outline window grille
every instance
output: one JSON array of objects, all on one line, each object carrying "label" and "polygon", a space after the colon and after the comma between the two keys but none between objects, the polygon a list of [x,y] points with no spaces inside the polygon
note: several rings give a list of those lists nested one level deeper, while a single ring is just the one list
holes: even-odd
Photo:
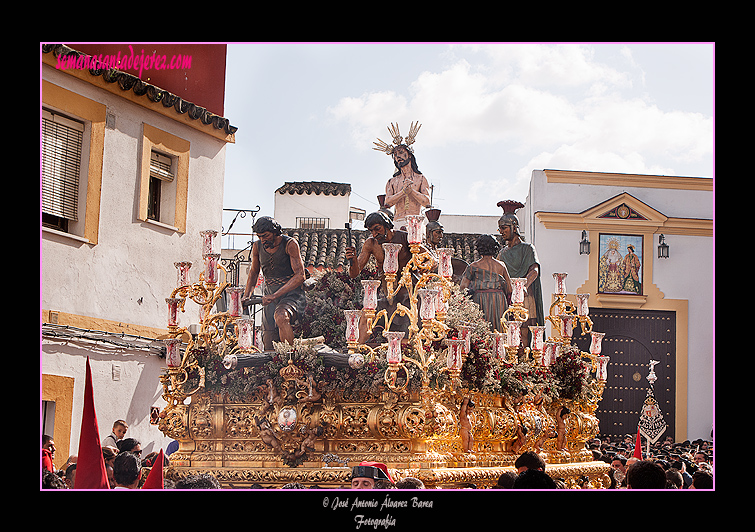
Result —
[{"label": "window grille", "polygon": [[296,219],[297,224],[297,228],[304,229],[324,229],[329,228],[329,218],[298,217]]}]

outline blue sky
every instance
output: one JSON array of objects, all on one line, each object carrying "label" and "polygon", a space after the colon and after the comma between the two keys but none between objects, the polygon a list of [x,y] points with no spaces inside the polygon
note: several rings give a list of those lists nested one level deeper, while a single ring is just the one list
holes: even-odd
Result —
[{"label": "blue sky", "polygon": [[[405,135],[413,121],[423,124],[414,145],[419,168],[433,186],[433,204],[448,214],[501,214],[496,202],[505,199],[525,200],[532,170],[552,169],[708,177],[714,177],[714,43],[517,43],[253,43],[228,45],[225,114],[238,129],[235,144],[227,146],[224,208],[236,209],[260,208],[260,215],[273,215],[274,191],[286,181],[332,181],[352,184],[351,205],[370,211],[378,209],[377,199],[394,170],[390,156],[372,149],[377,138],[390,142],[387,125],[397,122]],[[248,221],[238,221],[233,231],[247,232]],[[224,215],[224,230],[231,221]]]}]

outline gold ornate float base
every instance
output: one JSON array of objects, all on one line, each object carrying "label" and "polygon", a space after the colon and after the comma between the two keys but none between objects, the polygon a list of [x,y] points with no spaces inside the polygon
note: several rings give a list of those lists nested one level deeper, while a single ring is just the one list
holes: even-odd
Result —
[{"label": "gold ornate float base", "polygon": [[[477,405],[469,415],[474,442],[470,453],[462,450],[459,411],[462,395],[455,391],[426,389],[421,392],[395,392],[384,390],[377,396],[369,394],[348,398],[333,392],[316,399],[301,393],[296,403],[284,404],[262,390],[247,403],[226,402],[223,397],[204,392],[193,395],[190,405],[178,404],[169,406],[161,418],[160,427],[166,435],[179,440],[179,449],[171,455],[166,477],[176,480],[198,473],[212,473],[224,488],[274,488],[298,481],[308,487],[341,488],[350,486],[351,467],[362,461],[385,462],[395,480],[415,476],[429,488],[458,488],[470,483],[479,488],[491,488],[503,472],[514,470],[515,459],[525,450],[535,450],[547,463],[546,471],[551,477],[564,479],[567,488],[577,488],[580,477],[588,477],[593,488],[608,488],[610,466],[603,462],[595,462],[584,443],[598,433],[598,421],[590,410],[567,402],[546,406],[527,396],[516,405],[507,404],[502,396],[468,393]],[[571,411],[556,423],[555,412],[560,412],[564,405]]]}]

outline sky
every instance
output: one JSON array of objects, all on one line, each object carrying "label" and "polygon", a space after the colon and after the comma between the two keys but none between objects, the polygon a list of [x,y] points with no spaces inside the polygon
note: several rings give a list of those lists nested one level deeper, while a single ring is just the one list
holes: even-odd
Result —
[{"label": "sky", "polygon": [[[378,198],[395,169],[389,155],[373,149],[378,139],[391,143],[387,126],[393,122],[405,136],[412,122],[422,124],[413,146],[418,166],[432,186],[432,204],[446,214],[501,215],[497,202],[508,198],[525,202],[532,170],[551,169],[714,178],[714,43],[243,43],[227,45],[225,117],[237,128],[235,143],[226,146],[224,209],[260,209],[258,216],[274,214],[274,191],[288,181],[327,181],[352,184],[351,205],[371,212],[378,209]],[[233,232],[250,232],[250,217],[237,220]],[[225,213],[222,230],[227,231],[233,215]]]}]

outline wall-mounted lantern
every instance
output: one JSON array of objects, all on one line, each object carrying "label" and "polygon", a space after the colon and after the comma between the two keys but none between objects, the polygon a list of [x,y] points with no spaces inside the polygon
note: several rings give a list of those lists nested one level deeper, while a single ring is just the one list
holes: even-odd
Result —
[{"label": "wall-mounted lantern", "polygon": [[584,254],[589,255],[590,253],[590,246],[591,244],[587,237],[587,233],[584,229],[582,232],[582,239],[580,242],[580,255]]},{"label": "wall-mounted lantern", "polygon": [[665,242],[665,238],[663,234],[660,234],[659,237],[658,254],[658,258],[669,258],[669,246]]}]

